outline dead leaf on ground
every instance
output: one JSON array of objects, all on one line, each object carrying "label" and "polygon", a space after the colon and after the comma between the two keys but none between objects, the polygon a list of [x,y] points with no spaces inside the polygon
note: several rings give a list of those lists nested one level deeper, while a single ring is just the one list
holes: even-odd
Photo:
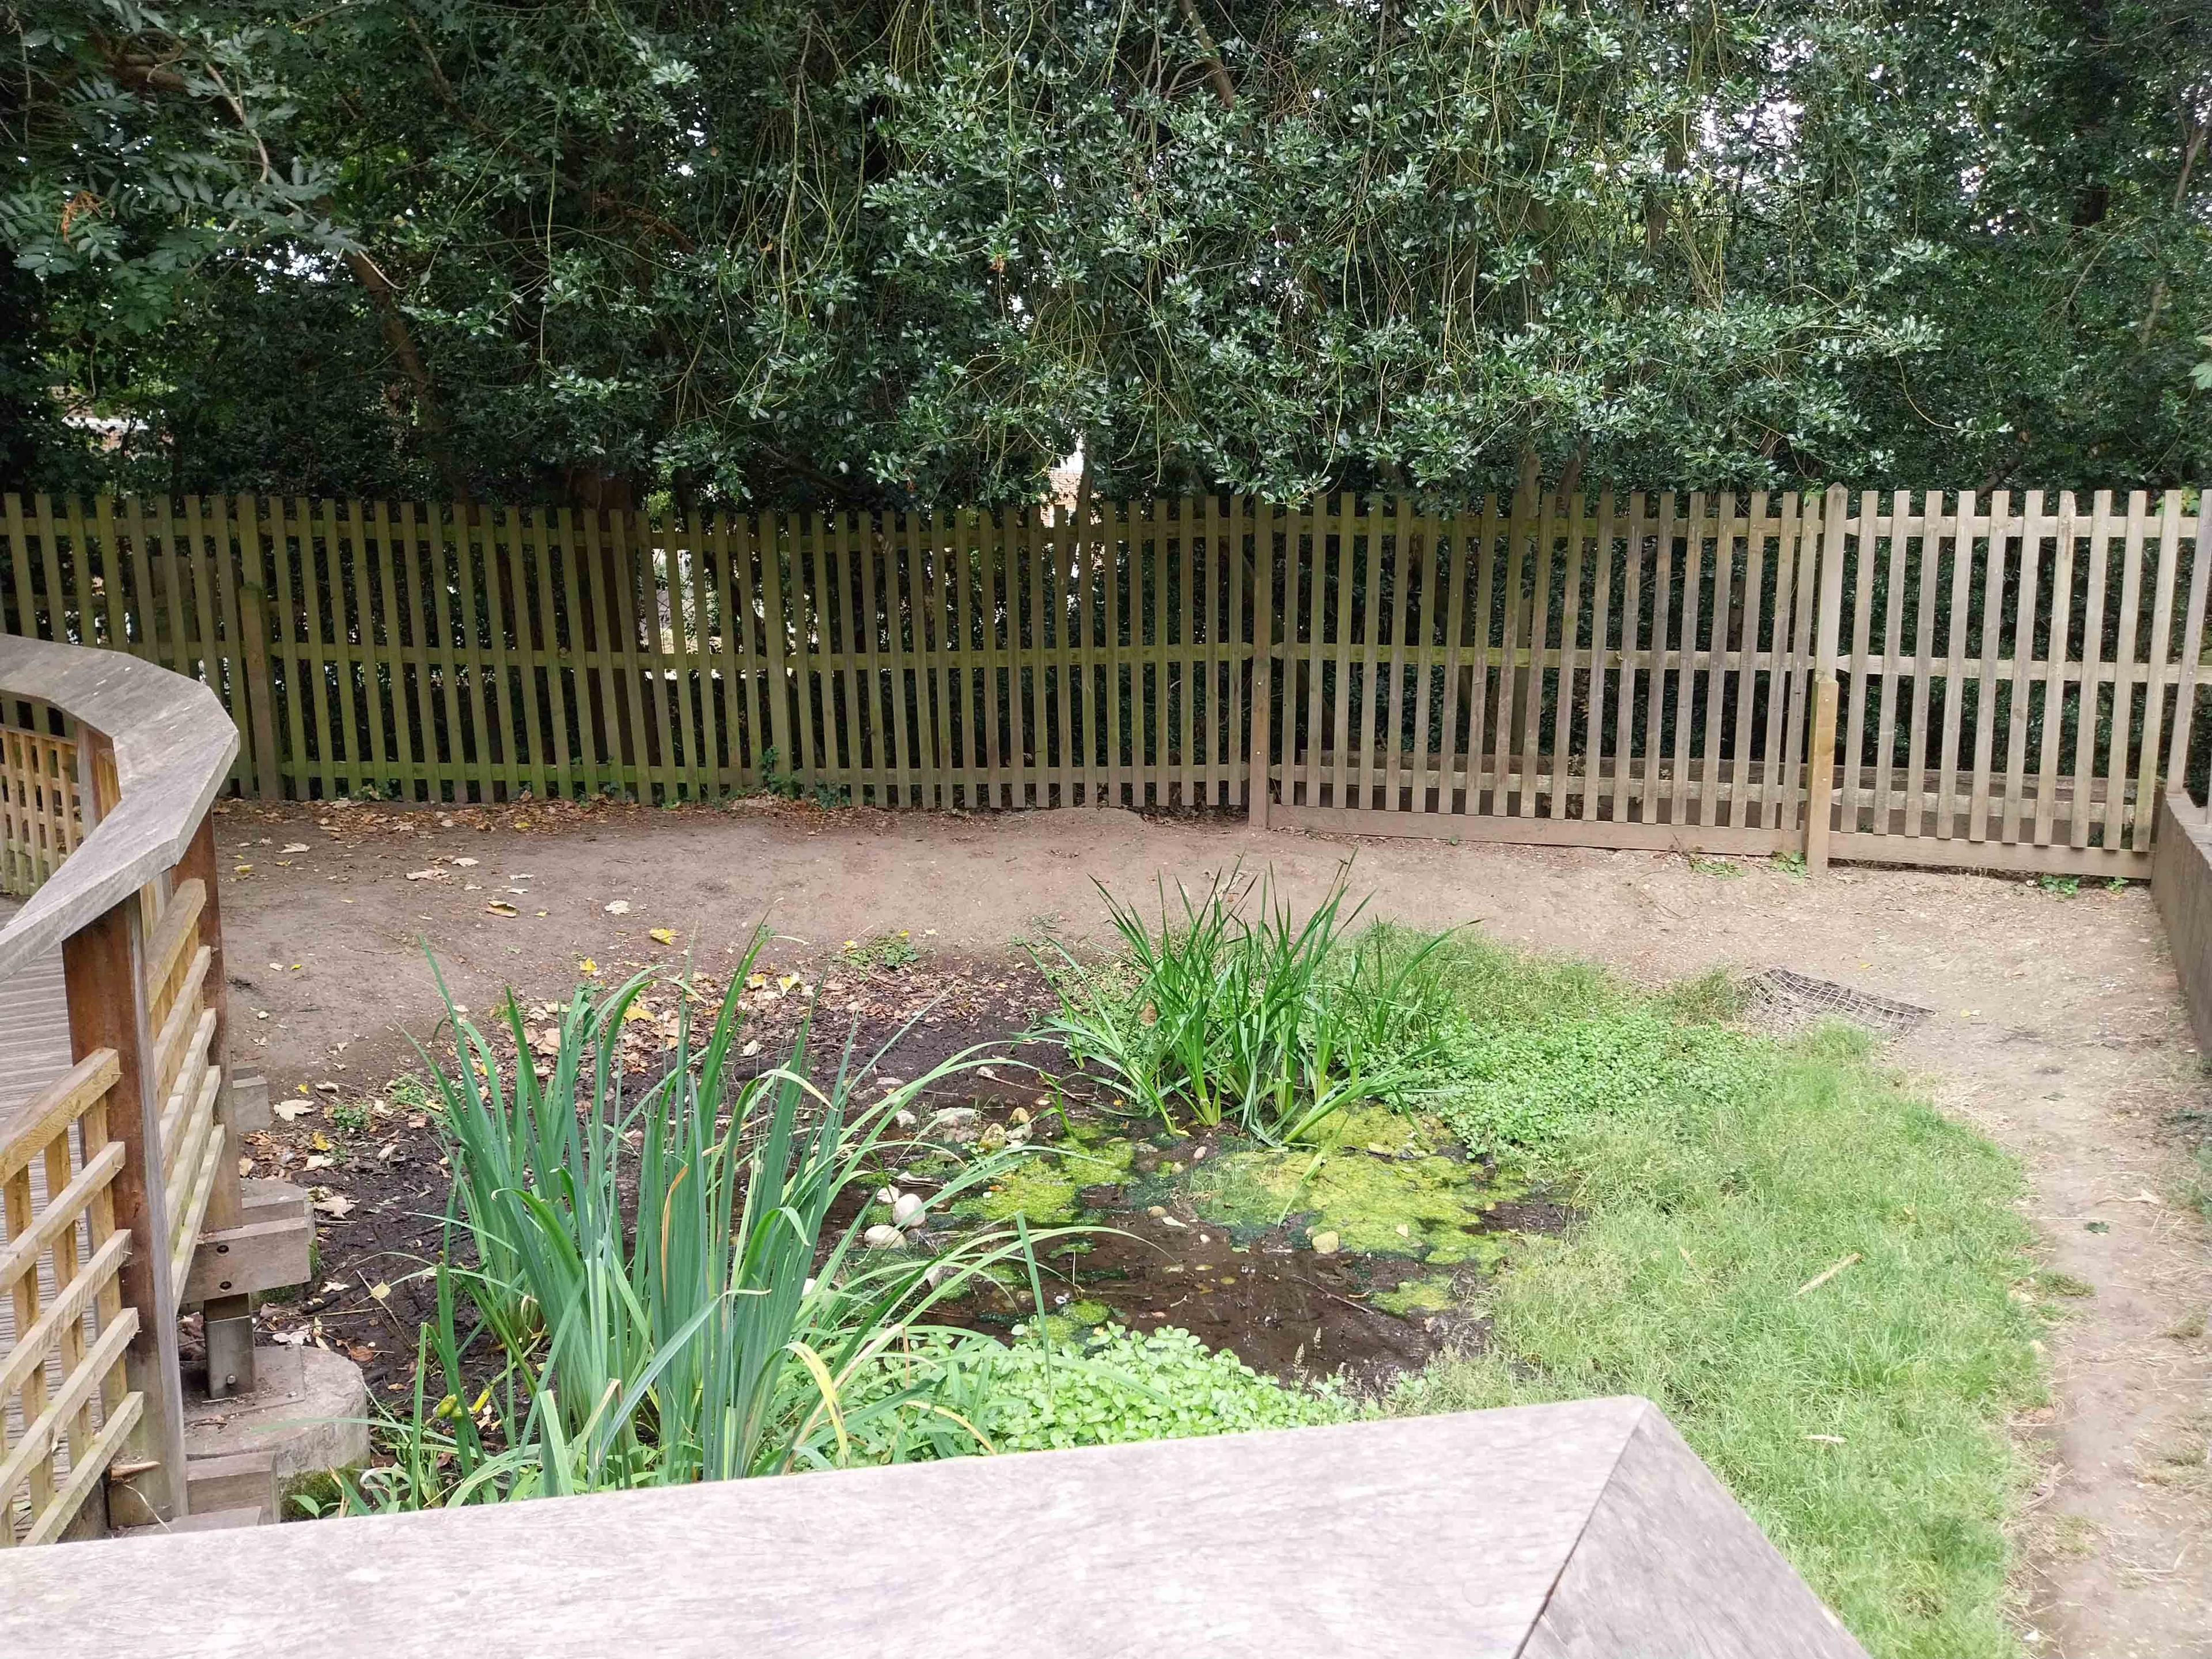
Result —
[{"label": "dead leaf on ground", "polygon": [[308,1113],[312,1109],[311,1103],[288,1099],[276,1103],[272,1109],[275,1115],[287,1121],[294,1121]]},{"label": "dead leaf on ground", "polygon": [[488,902],[485,907],[487,913],[506,917],[517,917],[520,914],[516,908],[506,902],[495,900]]},{"label": "dead leaf on ground", "polygon": [[650,930],[649,936],[657,942],[665,945],[672,945],[675,941],[675,935],[672,930],[666,928],[654,928]]},{"label": "dead leaf on ground", "polygon": [[631,908],[628,901],[617,899],[608,902],[604,907],[605,911],[609,914],[617,915],[628,915]]},{"label": "dead leaf on ground", "polygon": [[314,1201],[314,1208],[334,1218],[343,1218],[356,1207],[355,1201],[344,1194],[332,1194]]},{"label": "dead leaf on ground", "polygon": [[282,850],[283,854],[288,855],[307,852],[311,849],[307,843],[292,842],[285,845]]}]

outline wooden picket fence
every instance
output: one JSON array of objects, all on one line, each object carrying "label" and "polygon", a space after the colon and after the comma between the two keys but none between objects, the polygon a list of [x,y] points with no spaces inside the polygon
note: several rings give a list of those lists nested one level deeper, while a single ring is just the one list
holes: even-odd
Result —
[{"label": "wooden picket fence", "polygon": [[1808,850],[1856,859],[2085,873],[2142,873],[2160,780],[2185,772],[2197,698],[2206,597],[2201,496],[1849,493],[1655,493],[1488,500],[1450,514],[1350,495],[1287,507],[1217,497],[1043,508],[666,518],[557,509],[216,498],[3,501],[0,629],[130,650],[213,685],[242,732],[234,787],[264,799],[501,799],[607,790],[668,800],[771,787],[878,805],[1243,807],[1256,820],[1349,831],[1741,853]]}]

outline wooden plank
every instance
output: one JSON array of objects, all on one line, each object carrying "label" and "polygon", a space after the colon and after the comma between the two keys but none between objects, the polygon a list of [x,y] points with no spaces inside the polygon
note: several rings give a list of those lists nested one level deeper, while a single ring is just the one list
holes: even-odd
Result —
[{"label": "wooden plank", "polygon": [[[360,706],[362,724],[366,727],[366,751],[356,750],[357,760],[364,755],[374,771],[369,783],[374,798],[382,797],[392,777],[380,666],[387,658],[387,648],[377,642],[371,566],[374,561],[370,550],[366,505],[355,501],[348,507],[351,560],[351,616],[360,672]],[[354,670],[350,662],[343,669],[350,685]]]},{"label": "wooden plank", "polygon": [[1518,746],[1520,792],[1514,809],[1523,816],[1544,816],[1542,721],[1545,682],[1544,655],[1550,651],[1550,600],[1558,532],[1555,501],[1549,494],[1537,496],[1534,538],[1529,550],[1534,570],[1534,588],[1529,600],[1524,643],[1528,666],[1517,690],[1522,739]]},{"label": "wooden plank", "polygon": [[2160,789],[2165,686],[2172,676],[2171,633],[2181,527],[2181,494],[2171,489],[2163,494],[2159,519],[2160,532],[2153,610],[2146,673],[2145,720],[2139,752],[2136,805],[2131,845],[2139,851],[2150,846],[2157,818]]},{"label": "wooden plank", "polygon": [[1890,514],[1880,522],[1876,533],[1888,539],[1885,602],[1884,646],[1873,807],[1875,833],[1884,833],[1890,820],[1894,750],[1899,721],[1898,665],[1902,647],[1903,606],[1906,566],[1906,538],[1902,530],[1908,514],[1906,491],[1893,492]]},{"label": "wooden plank", "polygon": [[[578,785],[575,745],[571,738],[570,709],[575,708],[580,730],[588,726],[588,690],[575,611],[579,590],[573,553],[562,557],[560,511],[556,508],[540,508],[535,513],[537,617],[535,655],[544,673],[551,763],[548,781],[549,791],[564,800],[574,797]],[[565,645],[562,629],[564,612],[568,628]]]},{"label": "wooden plank", "polygon": [[[607,514],[608,581],[611,606],[611,620],[620,646],[619,660],[634,757],[632,769],[636,799],[649,804],[655,799],[656,786],[667,787],[672,800],[676,793],[665,718],[665,687],[658,672],[659,636],[656,600],[653,611],[653,639],[649,647],[641,638],[639,588],[641,580],[649,592],[653,589],[649,539],[639,534],[634,516],[624,510]],[[804,757],[796,755],[785,763],[788,771],[799,772]]]},{"label": "wooden plank", "polygon": [[[1674,491],[1661,495],[1656,544],[1656,555],[1645,730],[1643,822],[1654,827],[1661,823],[1660,802],[1665,770],[1664,696],[1667,681],[1667,639],[1673,606],[1672,591],[1676,507]],[[1674,765],[1680,767],[1683,757],[1676,757]]]},{"label": "wooden plank", "polygon": [[2008,708],[2006,771],[2002,792],[2000,838],[2008,843],[2020,840],[2027,792],[2026,754],[2032,695],[2033,640],[2044,531],[2043,492],[2028,491],[2024,506]]},{"label": "wooden plank", "polygon": [[[1304,504],[1287,522],[1288,565],[1292,571],[1303,565],[1306,571],[1307,631],[1307,717],[1304,733],[1305,780],[1303,805],[1319,805],[1322,796],[1322,758],[1325,747],[1325,664],[1327,659],[1326,533],[1326,500]],[[1285,787],[1283,805],[1295,805],[1290,788]]]},{"label": "wooden plank", "polygon": [[[902,538],[902,517],[884,507],[882,529],[875,539],[883,557],[883,627],[890,665],[890,697],[891,702],[890,769],[896,781],[891,803],[902,808],[914,803],[914,742],[907,732],[907,638],[904,632],[907,607],[899,596],[905,586],[900,580],[900,542]],[[866,576],[870,607],[873,611],[877,565],[870,559]]]},{"label": "wooden plank", "polygon": [[[1389,498],[1387,514],[1380,502],[1370,510],[1368,543],[1370,568],[1367,689],[1372,741],[1363,745],[1368,758],[1363,800],[1373,805],[1374,771],[1381,769],[1382,811],[1399,811],[1404,783],[1401,738],[1407,654],[1405,643],[1407,593],[1412,576],[1401,499]],[[1382,586],[1386,577],[1391,591],[1387,655],[1380,649]],[[1425,749],[1425,732],[1419,738]]]},{"label": "wooden plank", "polygon": [[1635,663],[1638,645],[1647,499],[1641,491],[1630,494],[1624,540],[1623,572],[1623,605],[1620,650],[1620,669],[1615,697],[1615,738],[1613,787],[1612,822],[1625,824],[1632,817],[1631,774],[1633,759]]},{"label": "wooden plank", "polygon": [[[1246,706],[1244,660],[1240,650],[1248,637],[1244,540],[1245,504],[1240,497],[1230,496],[1224,508],[1218,498],[1209,494],[1206,568],[1212,572],[1206,618],[1214,666],[1207,680],[1211,722],[1209,746],[1217,785],[1212,796],[1218,805],[1246,805],[1249,768],[1237,769],[1239,730],[1249,750],[1255,729],[1266,732],[1268,720],[1247,718],[1240,728],[1239,714]],[[1252,652],[1253,674],[1257,675],[1260,653]],[[1226,614],[1218,608],[1226,584]],[[1252,601],[1263,605],[1267,602],[1255,593]]]},{"label": "wooden plank", "polygon": [[2086,601],[2081,678],[2075,743],[2075,793],[2073,807],[2069,816],[2069,841],[2076,848],[2087,846],[2092,825],[2088,806],[2090,779],[2094,775],[2102,699],[2096,676],[2102,660],[2104,627],[2110,565],[2109,545],[2112,533],[2111,491],[2100,489],[2093,495],[2088,572],[2088,590]]},{"label": "wooden plank", "polygon": [[1676,677],[1676,696],[1672,749],[1674,761],[1669,821],[1680,825],[1688,823],[1697,681],[1694,662],[1698,645],[1707,498],[1702,491],[1691,493],[1685,525],[1678,652],[1680,665]]},{"label": "wooden plank", "polygon": [[1712,605],[1707,624],[1709,640],[1704,678],[1704,726],[1697,749],[1703,776],[1698,816],[1699,823],[1717,824],[1721,821],[1719,773],[1716,764],[1726,732],[1728,675],[1733,654],[1730,649],[1731,594],[1737,520],[1735,499],[1732,492],[1723,492],[1711,502],[1715,567]]},{"label": "wooden plank", "polygon": [[[1933,631],[1939,580],[1942,526],[1939,520],[1940,497],[1930,494],[1927,498],[1917,559],[1911,562],[1917,577],[1907,767],[1908,775],[1917,778],[1925,770],[1930,725],[1929,705],[1930,665],[1934,647]],[[1917,837],[1927,833],[1925,803],[1917,790],[1908,798],[1905,834]]]},{"label": "wooden plank", "polygon": [[[2143,551],[2148,528],[2147,493],[2137,489],[2129,495],[2124,532],[2123,588],[2113,665],[2115,671],[2112,708],[2105,775],[2108,781],[2103,844],[2112,848],[2121,846],[2128,819],[2125,781],[2132,770],[2133,686],[2142,654],[2139,631]],[[2154,805],[2147,795],[2137,803],[2137,811],[2147,811]],[[2142,822],[2142,845],[2149,845],[2148,817]]]},{"label": "wooden plank", "polygon": [[1484,496],[1480,514],[1471,526],[1465,514],[1459,520],[1463,531],[1471,529],[1478,544],[1466,553],[1475,586],[1474,613],[1469,628],[1473,652],[1468,693],[1468,790],[1462,813],[1472,816],[1483,811],[1482,764],[1492,749],[1487,735],[1490,717],[1488,686],[1492,657],[1491,623],[1494,608],[1495,573],[1498,564],[1497,498],[1494,494]]},{"label": "wooden plank", "polygon": [[[744,734],[750,728],[750,617],[739,615],[732,566],[737,554],[732,548],[728,511],[718,507],[705,522],[701,572],[703,586],[698,601],[702,619],[711,598],[717,623],[719,645],[702,696],[711,694],[714,736],[710,741],[709,760],[714,769],[714,793],[718,798],[740,787],[744,766]],[[868,577],[868,615],[874,617],[873,547],[865,523],[860,550]],[[871,671],[877,670],[876,639],[870,636]],[[880,696],[879,672],[870,682]]]},{"label": "wooden plank", "polygon": [[444,564],[438,524],[427,510],[412,502],[402,504],[399,531],[404,570],[409,586],[409,619],[416,643],[416,681],[422,719],[422,757],[426,767],[426,799],[434,805],[442,802],[447,782],[453,783],[456,802],[465,802],[465,760],[452,659],[452,636],[446,619]]},{"label": "wooden plank", "polygon": [[2185,780],[2195,714],[2196,689],[2203,658],[2208,572],[2212,574],[2212,505],[2208,505],[2209,490],[2199,489],[2194,530],[2189,593],[2179,651],[2180,670],[2166,775],[2169,785]]},{"label": "wooden plank", "polygon": [[1804,776],[1805,745],[1809,740],[1819,551],[1818,511],[1791,491],[1786,504],[1796,525],[1797,555],[1794,566],[1792,588],[1794,629],[1785,707],[1783,768],[1777,784],[1784,802],[1777,826],[1786,832],[1799,830],[1805,800]]},{"label": "wooden plank", "polygon": [[[1607,731],[1607,668],[1613,653],[1611,641],[1611,592],[1616,520],[1613,490],[1609,483],[1601,492],[1596,523],[1592,628],[1589,674],[1589,693],[1585,725],[1585,775],[1579,803],[1579,816],[1585,821],[1599,820],[1607,780],[1604,750]],[[1626,671],[1627,652],[1625,646],[1619,656]],[[1615,764],[1626,766],[1626,757],[1619,757]]]},{"label": "wooden plank", "polygon": [[[501,514],[483,508],[481,569],[483,589],[483,621],[489,648],[487,708],[499,738],[500,775],[506,787],[506,799],[513,802],[525,788],[544,792],[544,778],[538,765],[542,749],[536,740],[534,678],[526,670],[517,678],[515,654],[528,654],[527,600],[524,580],[523,533],[519,509],[508,505]],[[509,592],[513,597],[514,647],[509,648]]]},{"label": "wooden plank", "polygon": [[2070,655],[2072,582],[2075,538],[2079,529],[2075,495],[2061,491],[2056,529],[2057,556],[2053,571],[2040,762],[2038,768],[2033,841],[2037,846],[2049,845],[2054,832],[2055,785],[2058,775],[2064,707],[2063,684],[2058,671]]},{"label": "wooden plank", "polygon": [[1991,498],[1988,524],[1988,553],[1983,565],[1983,613],[1977,647],[1981,658],[1981,672],[1978,682],[1972,778],[1968,809],[1967,840],[1986,840],[1990,825],[1990,791],[1996,716],[1997,668],[2002,623],[2002,611],[2009,535],[2009,491],[1999,490]]},{"label": "wooden plank", "polygon": [[[1150,628],[1145,641],[1144,659],[1150,674],[1150,723],[1152,740],[1148,775],[1156,807],[1167,808],[1172,736],[1170,726],[1167,679],[1170,653],[1167,599],[1167,538],[1158,501],[1145,502],[1141,514],[1134,503],[1128,509],[1133,550],[1140,532],[1148,552],[1146,566],[1150,574]],[[1142,799],[1143,784],[1139,783],[1139,799]]]},{"label": "wooden plank", "polygon": [[1497,844],[1591,848],[1739,856],[1769,856],[1785,848],[1792,839],[1786,831],[1717,826],[1601,823],[1595,824],[1524,815],[1486,814],[1455,821],[1438,817],[1366,812],[1352,809],[1300,807],[1275,815],[1283,826],[1322,833],[1415,838],[1437,838]]},{"label": "wooden plank", "polygon": [[[1760,489],[1752,495],[1745,540],[1745,575],[1741,602],[1742,618],[1733,657],[1737,674],[1734,750],[1753,745],[1758,727],[1759,644],[1765,594],[1766,528],[1770,517],[1768,492]],[[1729,792],[1729,822],[1740,826],[1749,825],[1757,816],[1748,767],[1735,768]]]},{"label": "wooden plank", "polygon": [[1952,547],[1949,609],[1939,768],[1943,782],[1937,803],[1936,836],[1951,840],[1957,833],[1958,805],[1955,791],[1966,677],[1964,669],[1967,625],[1972,601],[1972,554],[1978,530],[1974,491],[1960,491]]},{"label": "wooden plank", "polygon": [[[299,609],[295,617],[297,678],[313,726],[314,750],[312,767],[304,769],[324,799],[333,799],[341,790],[340,769],[331,735],[332,699],[324,638],[324,601],[331,586],[318,568],[318,550],[329,544],[309,499],[304,495],[295,498],[299,544]],[[174,557],[173,550],[169,574],[180,585],[186,578]]]},{"label": "wooden plank", "polygon": [[[58,534],[54,524],[50,496],[43,490],[34,495],[34,509],[38,524],[49,627],[48,638],[58,642],[74,642],[79,631],[71,618],[70,593],[62,573]],[[222,696],[221,678],[210,675],[209,684]],[[196,504],[197,498],[187,497],[188,508]]]},{"label": "wooden plank", "polygon": [[1595,786],[1593,757],[1585,757],[1583,783],[1575,785],[1573,759],[1576,665],[1581,617],[1587,514],[1586,498],[1578,489],[1571,504],[1563,502],[1568,542],[1553,714],[1549,816],[1563,818],[1570,816],[1569,800],[1572,793],[1586,796]]},{"label": "wooden plank", "polygon": [[[761,598],[765,577],[760,573],[757,520],[749,514],[735,520],[729,544],[728,596],[735,609],[734,628],[748,747],[742,765],[758,782],[761,756],[772,742],[773,697],[767,671],[768,647],[765,611]],[[896,554],[886,547],[891,580],[885,600],[890,610],[895,664],[898,662]],[[902,681],[896,694],[902,735],[900,766],[906,764],[903,738],[904,694]],[[739,769],[739,757],[733,744],[732,758],[732,769]]]},{"label": "wooden plank", "polygon": [[[1416,674],[1413,728],[1416,766],[1412,781],[1411,811],[1425,813],[1440,809],[1431,805],[1431,777],[1448,772],[1448,763],[1440,760],[1434,767],[1429,738],[1434,676],[1431,665],[1444,616],[1446,574],[1443,563],[1439,517],[1426,512],[1417,519],[1418,553],[1409,549],[1406,566],[1418,574],[1418,622],[1414,626]],[[1449,750],[1448,732],[1441,747]],[[1449,801],[1441,804],[1443,810],[1449,810]]]},{"label": "wooden plank", "polygon": [[[1269,825],[1273,806],[1269,776],[1274,743],[1274,655],[1277,636],[1273,545],[1274,509],[1252,498],[1231,497],[1236,526],[1229,551],[1233,571],[1243,568],[1243,534],[1249,529],[1253,544],[1251,702],[1247,739],[1245,801],[1249,823],[1263,830]],[[1284,678],[1285,735],[1291,727],[1289,696],[1293,683],[1286,654]],[[1283,747],[1285,792],[1287,796],[1291,750],[1287,739]],[[1295,562],[1285,574],[1285,584],[1295,583]],[[1232,626],[1238,610],[1232,605]]]},{"label": "wooden plank", "polygon": [[[1357,630],[1356,500],[1347,492],[1336,494],[1334,511],[1328,515],[1334,522],[1337,556],[1337,592],[1334,638],[1329,657],[1335,669],[1334,718],[1328,730],[1335,757],[1329,798],[1339,809],[1350,804],[1350,770],[1353,763],[1351,708],[1352,670],[1358,649]],[[1316,520],[1316,541],[1322,533]]]}]

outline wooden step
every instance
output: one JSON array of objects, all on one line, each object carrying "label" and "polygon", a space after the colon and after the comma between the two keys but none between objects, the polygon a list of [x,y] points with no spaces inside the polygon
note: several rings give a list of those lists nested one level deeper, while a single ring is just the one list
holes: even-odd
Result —
[{"label": "wooden step", "polygon": [[209,1511],[196,1511],[169,1522],[118,1528],[115,1537],[139,1537],[166,1534],[219,1531],[270,1524],[270,1512],[259,1507],[248,1506]]},{"label": "wooden step", "polygon": [[193,1514],[228,1511],[246,1508],[264,1509],[272,1515],[279,1513],[281,1502],[272,1451],[262,1449],[189,1457],[187,1463],[187,1507]]}]

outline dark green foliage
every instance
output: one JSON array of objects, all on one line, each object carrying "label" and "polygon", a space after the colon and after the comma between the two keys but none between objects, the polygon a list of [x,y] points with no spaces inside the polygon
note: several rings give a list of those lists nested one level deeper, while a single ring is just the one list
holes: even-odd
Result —
[{"label": "dark green foliage", "polygon": [[[1218,484],[1287,498],[1329,484],[1469,495],[1518,476],[1735,486],[1830,479],[1970,486],[2191,482],[2212,467],[2203,337],[2212,313],[2212,23],[2195,0],[1852,0],[1831,7],[1449,0],[1358,8],[1324,0],[863,0],[517,8],[476,0],[25,0],[5,15],[0,238],[34,285],[9,287],[0,407],[8,479],[67,487],[91,471],[138,485],[627,501],[1029,499],[1048,464],[1081,443],[1102,490],[1123,496]],[[110,449],[60,425],[56,407],[127,423]]]}]

